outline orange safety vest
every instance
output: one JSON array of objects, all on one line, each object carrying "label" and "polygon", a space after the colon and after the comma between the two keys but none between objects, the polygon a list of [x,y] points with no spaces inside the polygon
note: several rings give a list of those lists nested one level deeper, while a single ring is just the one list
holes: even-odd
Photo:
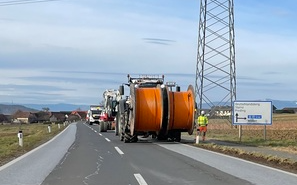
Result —
[{"label": "orange safety vest", "polygon": [[199,126],[206,126],[208,123],[208,118],[205,116],[199,116],[197,120]]}]

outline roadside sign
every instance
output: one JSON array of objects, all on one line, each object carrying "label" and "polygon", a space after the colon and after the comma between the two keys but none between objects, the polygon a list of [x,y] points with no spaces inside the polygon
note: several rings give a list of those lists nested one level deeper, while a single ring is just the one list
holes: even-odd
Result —
[{"label": "roadside sign", "polygon": [[234,101],[233,104],[233,113],[232,124],[235,125],[272,125],[272,102],[270,101]]}]

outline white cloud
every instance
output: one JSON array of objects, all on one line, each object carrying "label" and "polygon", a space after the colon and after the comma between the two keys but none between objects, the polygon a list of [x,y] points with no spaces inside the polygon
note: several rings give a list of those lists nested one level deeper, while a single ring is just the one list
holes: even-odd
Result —
[{"label": "white cloud", "polygon": [[[110,10],[99,6],[99,10],[95,11],[95,8],[66,4],[55,3],[44,10],[34,9],[33,13],[25,9],[22,12],[32,18],[29,22],[24,19],[18,21],[8,22],[2,25],[3,32],[2,37],[5,38],[7,44],[1,51],[10,53],[8,54],[30,52],[34,55],[42,55],[44,52],[59,55],[63,55],[60,50],[67,50],[66,52],[93,58],[90,62],[94,64],[105,59],[99,65],[106,65],[106,63],[113,63],[118,66],[122,63],[126,67],[127,63],[133,66],[144,65],[148,62],[150,66],[157,66],[149,70],[160,67],[166,69],[170,61],[171,65],[179,67],[179,63],[193,63],[195,67],[196,53],[196,31],[188,31],[196,28],[196,23],[191,21],[185,20],[179,18],[166,16],[141,14],[140,11],[129,12],[119,10],[119,7]],[[176,40],[176,42],[166,47],[149,45],[141,40],[146,37],[151,37]],[[175,26],[179,24],[180,30]],[[135,70],[143,70],[140,67]],[[32,14],[40,15],[34,17]],[[60,23],[63,20],[65,24]],[[188,37],[190,33],[192,36]]]},{"label": "white cloud", "polygon": [[[6,90],[0,90],[0,102],[17,98],[21,101],[47,101],[52,102],[63,101],[71,103],[90,103],[95,99],[100,101],[102,92],[107,88],[117,88],[119,84],[126,82],[126,73],[143,74],[169,74],[165,79],[178,82],[185,90],[189,84],[194,85],[195,79],[199,7],[199,2],[192,0],[152,0],[148,1],[128,0],[87,0],[85,1],[59,1],[52,3],[45,3],[5,7],[1,7],[0,24],[1,33],[0,38],[0,66],[1,78],[0,85],[9,85]],[[246,91],[256,85],[258,90],[254,96],[263,98],[274,91],[272,87],[287,89],[294,82],[296,53],[295,51],[297,40],[294,29],[295,25],[286,25],[294,14],[290,7],[277,7],[270,3],[258,9],[254,1],[235,2],[236,62],[238,81],[238,96],[247,97]],[[158,40],[173,40],[164,44],[149,42],[144,38],[152,38]],[[41,86],[50,88],[28,90],[28,87],[36,88]],[[243,76],[249,77],[244,80],[239,78]],[[64,71],[55,74],[51,71]],[[292,93],[291,98],[297,97]],[[15,88],[13,92],[8,89]],[[30,98],[30,93],[35,95]],[[178,74],[190,74],[184,76]],[[258,80],[253,81],[251,77]],[[73,73],[75,71],[82,73]]]}]

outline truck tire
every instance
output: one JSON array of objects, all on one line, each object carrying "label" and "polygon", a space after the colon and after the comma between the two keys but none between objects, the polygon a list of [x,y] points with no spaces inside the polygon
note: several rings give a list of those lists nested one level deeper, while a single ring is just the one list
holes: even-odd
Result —
[{"label": "truck tire", "polygon": [[107,132],[109,124],[108,122],[103,122],[104,124],[103,123],[104,127],[104,132]]},{"label": "truck tire", "polygon": [[116,137],[117,136],[121,135],[122,130],[121,127],[120,123],[121,125],[120,121],[116,121],[115,132]]},{"label": "truck tire", "polygon": [[176,142],[180,142],[181,140],[181,132],[179,131],[177,131],[175,135],[175,140]]},{"label": "truck tire", "polygon": [[99,125],[99,132],[104,132],[104,122],[100,122]]}]

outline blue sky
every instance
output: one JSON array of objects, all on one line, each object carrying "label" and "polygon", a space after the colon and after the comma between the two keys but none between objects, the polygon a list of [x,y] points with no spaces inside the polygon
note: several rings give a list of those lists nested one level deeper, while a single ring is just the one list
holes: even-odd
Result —
[{"label": "blue sky", "polygon": [[[127,82],[127,74],[165,74],[165,81],[175,81],[180,85],[182,90],[186,90],[189,84],[194,85],[195,80],[199,10],[200,0],[74,0],[63,0],[43,3],[7,6],[0,6],[0,102],[17,104],[34,103],[40,104],[57,103],[94,104],[102,101],[102,94],[105,89],[116,88],[121,84]],[[235,0],[235,25],[237,96],[237,100],[263,100],[267,98],[279,100],[297,100],[296,72],[297,66],[297,33],[296,14],[297,0],[285,0],[281,2],[274,0]]]}]

